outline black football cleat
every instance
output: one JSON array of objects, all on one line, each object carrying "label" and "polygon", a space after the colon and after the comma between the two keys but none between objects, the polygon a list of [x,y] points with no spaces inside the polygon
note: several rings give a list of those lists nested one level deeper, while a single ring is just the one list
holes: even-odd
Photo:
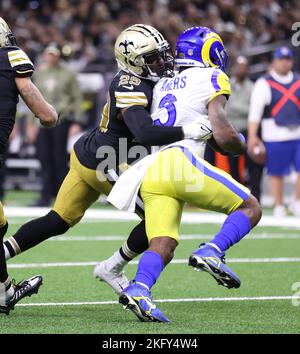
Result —
[{"label": "black football cleat", "polygon": [[29,297],[34,294],[37,294],[41,285],[43,280],[42,276],[36,275],[13,286],[15,291],[13,296],[8,300],[7,299],[6,305],[2,306],[0,306],[0,313],[4,313],[8,315],[11,309],[12,310],[13,310],[15,305],[21,300],[26,297]]}]

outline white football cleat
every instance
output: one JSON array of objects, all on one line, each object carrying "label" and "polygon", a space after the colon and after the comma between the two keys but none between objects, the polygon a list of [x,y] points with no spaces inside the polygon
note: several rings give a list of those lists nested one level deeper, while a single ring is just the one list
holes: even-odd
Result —
[{"label": "white football cleat", "polygon": [[108,285],[112,287],[115,292],[119,295],[129,284],[130,283],[128,279],[125,275],[123,271],[123,268],[120,269],[120,267],[116,266],[110,269],[107,268],[107,263],[108,262],[104,261],[96,265],[96,266],[93,273],[95,278],[96,278],[107,283]]}]

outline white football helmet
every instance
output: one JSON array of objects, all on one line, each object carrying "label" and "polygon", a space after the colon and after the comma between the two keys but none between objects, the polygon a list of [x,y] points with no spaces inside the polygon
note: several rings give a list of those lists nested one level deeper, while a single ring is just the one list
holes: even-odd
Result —
[{"label": "white football helmet", "polygon": [[[151,26],[140,24],[135,24],[122,31],[115,43],[115,57],[121,69],[134,75],[141,78],[157,81],[164,76],[173,76],[174,58],[171,52],[169,43],[164,38],[161,33]],[[159,56],[162,58],[164,63],[159,70],[155,71],[153,61]]]},{"label": "white football helmet", "polygon": [[9,27],[5,21],[1,16],[0,18],[0,47],[11,46],[15,46],[16,44],[16,40],[11,31]]}]

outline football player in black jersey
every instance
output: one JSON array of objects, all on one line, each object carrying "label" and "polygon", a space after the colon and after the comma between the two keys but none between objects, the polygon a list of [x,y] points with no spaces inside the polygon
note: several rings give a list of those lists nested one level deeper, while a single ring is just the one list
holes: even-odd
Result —
[{"label": "football player in black jersey", "polygon": [[[203,134],[201,127],[194,124],[183,127],[155,126],[152,121],[150,113],[153,86],[161,77],[172,75],[174,60],[168,43],[158,31],[149,25],[136,24],[123,31],[117,39],[115,45],[115,56],[120,68],[110,85],[107,101],[103,109],[100,125],[90,132],[85,134],[75,143],[70,159],[70,170],[62,184],[57,196],[53,209],[46,215],[25,224],[10,238],[4,244],[6,258],[9,259],[51,237],[62,234],[81,220],[86,210],[96,201],[102,193],[106,195],[111,191],[114,177],[128,160],[128,151],[139,144],[148,146],[168,144],[188,137],[196,139],[200,138]],[[141,221],[132,231],[128,239],[116,254],[120,267],[148,248],[148,241],[146,235],[144,221]],[[127,278],[117,269],[103,269],[95,268],[95,276],[108,282],[118,294],[127,284]],[[109,154],[109,164],[105,163]],[[115,168],[111,168],[112,159]]]},{"label": "football player in black jersey", "polygon": [[[15,121],[16,108],[20,94],[27,106],[35,115],[43,126],[50,127],[55,126],[58,118],[57,114],[54,108],[46,102],[40,92],[32,82],[30,78],[34,70],[33,64],[23,50],[17,47],[15,38],[5,21],[0,16],[0,169],[3,162],[4,152]],[[37,292],[42,281],[41,276],[36,276],[16,285],[12,283],[8,275],[5,258],[5,253],[2,240],[8,228],[8,224],[4,214],[2,205],[0,201],[0,301],[0,313],[4,313],[8,314],[15,304],[24,297]]]}]

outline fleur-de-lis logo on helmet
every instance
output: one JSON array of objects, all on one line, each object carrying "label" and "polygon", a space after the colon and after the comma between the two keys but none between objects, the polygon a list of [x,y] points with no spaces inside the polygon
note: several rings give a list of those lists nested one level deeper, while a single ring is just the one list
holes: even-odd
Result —
[{"label": "fleur-de-lis logo on helmet", "polygon": [[130,45],[134,46],[134,43],[132,41],[128,41],[126,38],[125,41],[120,43],[119,46],[120,47],[124,47],[124,49],[123,54],[126,55],[130,54],[130,51],[127,50],[128,46]]}]

